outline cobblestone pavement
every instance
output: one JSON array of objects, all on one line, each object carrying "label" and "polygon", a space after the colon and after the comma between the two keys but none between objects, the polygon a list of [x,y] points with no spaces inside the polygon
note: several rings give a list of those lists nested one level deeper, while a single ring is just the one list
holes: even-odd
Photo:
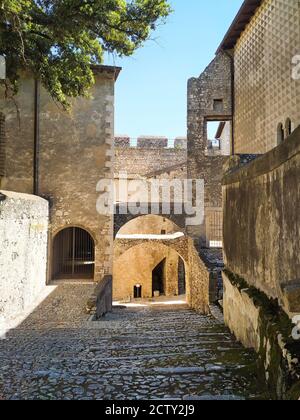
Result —
[{"label": "cobblestone pavement", "polygon": [[170,399],[227,399],[264,398],[263,393],[258,391],[255,360],[254,354],[241,348],[234,340],[225,327],[213,318],[199,315],[184,306],[160,305],[134,308],[116,309],[102,322],[89,322],[84,312],[84,305],[92,289],[91,285],[75,285],[69,284],[60,286],[18,328],[10,332],[6,340],[0,341],[0,399]]}]

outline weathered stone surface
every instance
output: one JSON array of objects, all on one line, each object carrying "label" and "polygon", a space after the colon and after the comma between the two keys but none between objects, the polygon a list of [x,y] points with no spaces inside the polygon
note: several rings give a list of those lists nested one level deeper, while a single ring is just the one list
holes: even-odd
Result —
[{"label": "weathered stone surface", "polygon": [[0,191],[7,197],[4,201],[0,201],[0,318],[8,319],[15,318],[27,309],[46,285],[47,250],[48,232],[48,225],[49,213],[47,201],[34,196],[4,191]]},{"label": "weathered stone surface", "polygon": [[296,283],[298,284],[294,284],[284,287],[283,288],[283,298],[286,305],[290,313],[295,313],[299,314],[300,312],[300,282]]},{"label": "weathered stone surface", "polygon": [[288,313],[291,312],[289,306],[293,300],[293,290],[297,301],[298,292],[295,288],[287,294],[282,290],[290,285],[294,286],[296,279],[300,279],[299,252],[300,254],[299,207],[300,199],[298,181],[300,174],[300,127],[284,143],[246,166],[225,176],[223,183],[224,211],[224,248],[225,264],[230,271],[242,277],[251,285],[262,291],[270,298],[277,298]]},{"label": "weathered stone surface", "polygon": [[98,399],[127,400],[153,400],[171,398],[181,400],[191,398],[212,399],[235,399],[266,398],[263,387],[258,391],[255,364],[256,358],[253,352],[245,350],[234,340],[227,329],[212,318],[199,315],[189,309],[184,305],[150,305],[139,308],[116,309],[99,322],[88,322],[84,310],[87,297],[93,290],[93,284],[71,284],[59,285],[43,304],[38,307],[23,324],[9,334],[6,340],[0,342],[0,398],[12,400],[26,399],[67,400],[94,400]]},{"label": "weathered stone surface", "polygon": [[259,328],[260,308],[256,307],[246,291],[241,291],[231,283],[225,273],[223,273],[224,294],[223,303],[225,323],[235,335],[238,340],[247,348],[254,348],[258,353],[261,345],[261,340]]},{"label": "weathered stone surface", "polygon": [[265,294],[252,287],[250,288],[244,280],[227,271],[223,273],[224,285],[224,316],[226,324],[242,344],[248,348],[254,348],[259,355],[259,368],[261,373],[261,377],[265,379],[271,392],[278,399],[298,399],[300,386],[300,368],[299,364],[300,356],[300,344],[292,337],[292,333],[295,327],[288,317],[279,306],[277,302],[268,298]]},{"label": "weathered stone surface", "polygon": [[[151,269],[155,268],[155,264],[160,262],[164,256],[170,256],[170,271],[168,287],[168,296],[170,296],[178,294],[178,280],[177,269],[178,253],[185,265],[186,281],[186,289],[187,301],[190,307],[203,314],[209,314],[209,302],[210,270],[200,257],[191,238],[184,236],[178,239],[167,240],[119,239],[115,240],[114,251],[114,279],[118,279],[114,285],[114,297],[132,297],[133,286],[138,283],[135,279],[138,278],[141,283],[145,285],[145,297],[152,297],[152,274]],[[130,294],[124,296],[125,291]],[[119,295],[119,290],[123,292]]]},{"label": "weathered stone surface", "polygon": [[[232,116],[231,91],[232,80],[231,71],[231,61],[227,54],[219,53],[216,57],[199,77],[190,79],[188,83],[188,179],[202,179],[205,183],[205,216],[216,210],[221,210],[222,206],[222,192],[221,183],[223,172],[223,164],[227,161],[227,156],[213,155],[208,155],[207,151],[208,147],[207,122],[214,120],[219,121],[230,120]],[[199,240],[201,246],[207,246],[210,240],[222,240],[222,237],[214,238],[209,238],[209,234],[206,230],[206,221],[200,226],[191,226],[188,231],[190,235]],[[214,108],[214,100],[218,101],[222,100],[222,107]]]},{"label": "weathered stone surface", "polygon": [[137,146],[140,148],[146,148],[150,149],[165,148],[168,146],[168,138],[164,137],[146,136],[142,136],[144,137],[139,137],[137,140]]},{"label": "weathered stone surface", "polygon": [[[39,194],[49,200],[51,221],[50,230],[50,245],[58,232],[67,227],[74,226],[88,230],[96,243],[95,262],[95,281],[100,281],[104,274],[112,274],[112,254],[113,226],[112,215],[108,212],[99,215],[96,207],[99,200],[105,201],[102,190],[97,191],[98,182],[106,179],[109,183],[113,178],[114,116],[114,87],[117,69],[97,65],[94,69],[96,83],[92,90],[90,99],[80,98],[73,100],[71,112],[64,111],[55,104],[45,89],[41,88],[39,98]],[[6,120],[6,169],[1,188],[15,191],[33,193],[33,169],[35,106],[35,87],[34,78],[22,73],[19,92],[16,98],[20,111],[20,122],[13,101],[0,100],[0,109]],[[52,280],[52,246],[50,246],[48,279]]]}]

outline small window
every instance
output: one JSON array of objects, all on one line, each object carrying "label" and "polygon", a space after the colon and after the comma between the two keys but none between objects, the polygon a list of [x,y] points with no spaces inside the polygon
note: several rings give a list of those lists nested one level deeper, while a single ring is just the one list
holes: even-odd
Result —
[{"label": "small window", "polygon": [[161,235],[166,235],[166,230],[161,230]]},{"label": "small window", "polygon": [[286,121],[285,126],[285,138],[288,138],[292,133],[292,122],[290,118],[289,117]]},{"label": "small window", "polygon": [[280,123],[278,126],[277,133],[277,144],[279,145],[284,142],[285,135],[284,131],[283,124]]},{"label": "small window", "polygon": [[4,176],[5,174],[5,166],[6,148],[6,144],[5,125],[5,118],[3,114],[1,112],[0,115],[0,176]]},{"label": "small window", "polygon": [[215,99],[213,103],[213,110],[217,112],[223,112],[224,110],[224,108],[223,99]]}]

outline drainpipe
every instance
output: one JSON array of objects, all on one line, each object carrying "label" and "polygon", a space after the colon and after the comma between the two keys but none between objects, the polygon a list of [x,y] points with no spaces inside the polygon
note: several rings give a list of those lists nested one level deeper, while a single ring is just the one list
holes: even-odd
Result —
[{"label": "drainpipe", "polygon": [[39,166],[40,144],[40,82],[35,78],[34,97],[34,156],[33,167],[34,165],[33,172],[33,195],[39,195]]},{"label": "drainpipe", "polygon": [[234,55],[230,54],[227,50],[222,49],[223,52],[229,57],[231,64],[231,92],[232,112],[232,122],[231,126],[232,142],[231,146],[232,150],[232,155],[236,154],[235,153],[235,132],[234,127],[235,107],[235,72],[234,59]]}]

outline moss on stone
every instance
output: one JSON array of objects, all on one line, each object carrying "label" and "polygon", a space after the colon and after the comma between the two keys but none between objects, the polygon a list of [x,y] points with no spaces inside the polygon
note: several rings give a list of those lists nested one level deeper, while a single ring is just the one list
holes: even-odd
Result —
[{"label": "moss on stone", "polygon": [[[270,299],[266,294],[252,286],[249,286],[246,280],[226,269],[225,268],[224,273],[233,286],[237,288],[240,292],[246,293],[251,299],[256,308],[260,309],[259,329],[260,333],[260,344],[259,356],[260,364],[266,374],[269,389],[271,393],[282,399],[299,399],[300,395],[300,367],[297,361],[300,360],[300,342],[295,341],[292,337],[292,332],[294,325],[289,317],[280,306],[278,300]],[[295,363],[290,362],[295,359]]]}]

